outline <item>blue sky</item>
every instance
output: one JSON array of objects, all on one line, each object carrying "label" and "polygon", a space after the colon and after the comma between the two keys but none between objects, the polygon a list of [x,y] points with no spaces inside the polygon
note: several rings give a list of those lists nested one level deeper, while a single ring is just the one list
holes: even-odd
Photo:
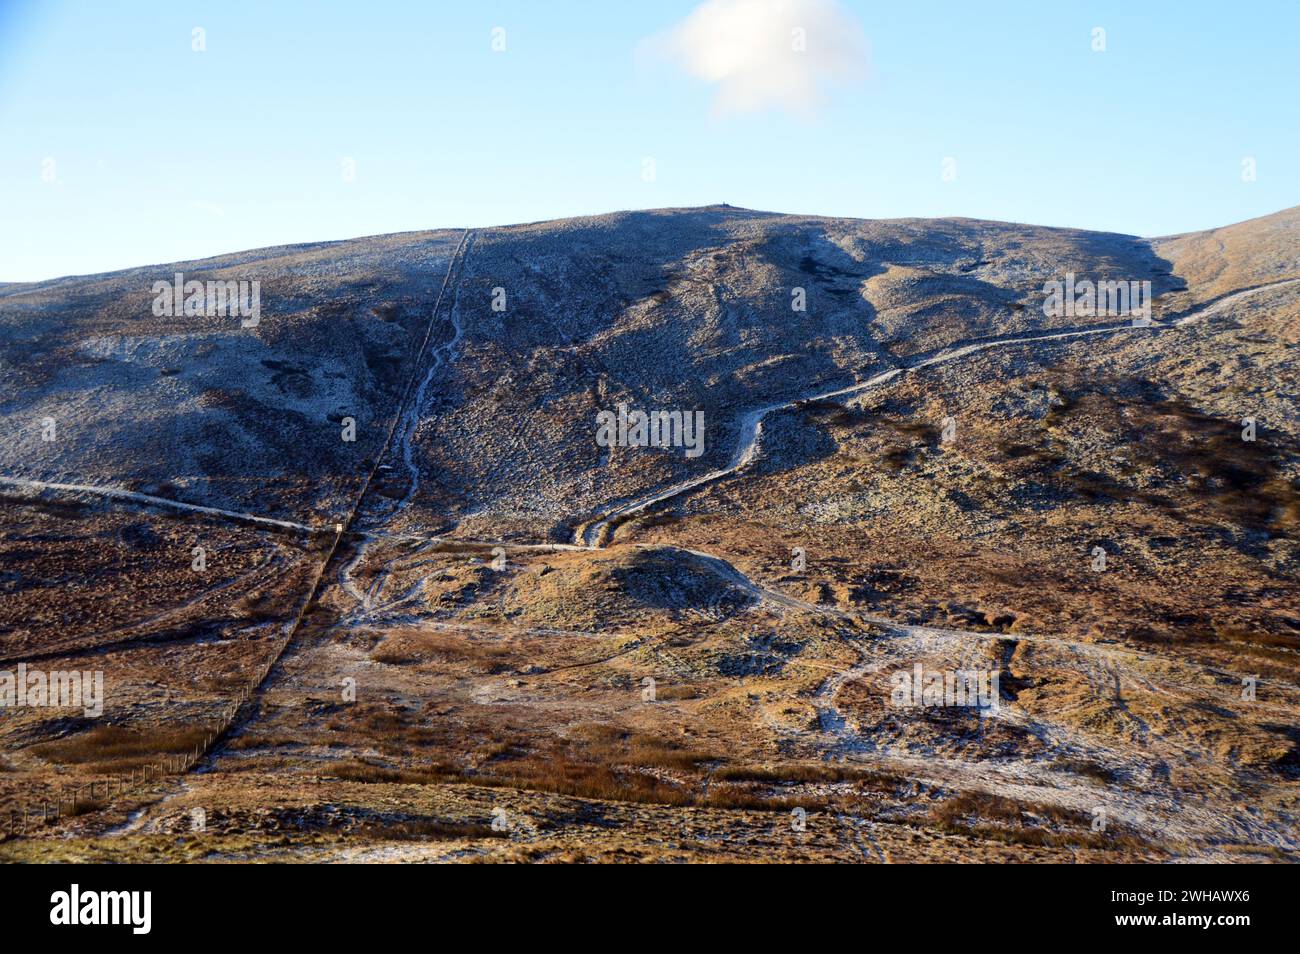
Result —
[{"label": "blue sky", "polygon": [[[699,2],[219,3],[0,2],[0,280],[27,280],[150,264],[269,245],[428,228],[495,225],[625,209],[729,203],[753,208],[873,218],[957,215],[1158,235],[1222,225],[1300,203],[1300,4],[1289,2],[997,3],[841,2],[838,6],[866,38],[862,76],[829,83],[810,113],[775,102],[752,111],[718,113],[716,88],[648,39],[674,31]],[[808,58],[839,41],[810,30]],[[1242,182],[1242,159],[1255,160],[1257,180]],[[1105,28],[1106,50],[1093,52],[1092,28]],[[205,30],[206,51],[191,50],[194,27]],[[492,50],[493,27],[505,28],[505,51]],[[941,176],[944,157],[955,159],[956,179]],[[654,159],[654,180],[643,177],[645,158]]]}]

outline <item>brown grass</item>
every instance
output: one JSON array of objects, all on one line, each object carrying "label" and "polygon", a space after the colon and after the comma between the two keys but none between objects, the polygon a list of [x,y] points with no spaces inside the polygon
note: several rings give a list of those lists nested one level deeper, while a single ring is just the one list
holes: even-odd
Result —
[{"label": "brown grass", "polygon": [[189,752],[203,743],[211,729],[200,726],[188,726],[170,729],[159,727],[146,731],[107,724],[60,739],[33,745],[31,751],[42,758],[60,764],[80,764],[92,762],[111,762],[117,764],[128,761],[139,763],[147,762],[160,755]]},{"label": "brown grass", "polygon": [[796,797],[769,797],[749,790],[723,784],[712,786],[707,795],[701,794],[700,786],[675,784],[659,777],[632,769],[614,769],[607,765],[575,762],[560,758],[523,760],[509,764],[510,774],[482,775],[466,775],[463,781],[478,785],[529,790],[599,800],[685,807],[689,806],[766,811],[788,811],[796,807],[814,810],[824,808],[823,799]]},{"label": "brown grass", "polygon": [[371,654],[371,660],[392,665],[410,665],[429,662],[455,663],[488,670],[494,669],[510,657],[511,651],[508,646],[475,641],[467,636],[435,631],[431,632],[405,632],[386,638]]},{"label": "brown grass", "polygon": [[335,776],[343,780],[366,783],[435,784],[446,783],[460,780],[460,773],[453,766],[437,765],[419,769],[393,768],[356,760],[345,760],[327,764],[323,769],[324,774]]},{"label": "brown grass", "polygon": [[473,776],[465,780],[490,787],[518,788],[591,799],[682,806],[694,804],[697,798],[690,790],[650,775],[634,771],[617,771],[606,765],[574,762],[562,759],[527,759],[508,763],[508,774]]},{"label": "brown grass", "polygon": [[[1075,846],[1103,849],[1141,849],[1150,847],[1144,839],[1132,833],[1113,829],[1104,833],[1090,830],[1091,819],[1086,813],[1053,805],[1020,803],[1002,796],[981,792],[962,792],[933,807],[926,816],[942,831],[1012,844],[1051,847]],[[1059,827],[1051,828],[1030,822],[1028,813]]]},{"label": "brown grass", "polygon": [[67,814],[71,816],[78,816],[97,812],[106,807],[105,804],[97,799],[79,799],[74,802],[68,810]]},{"label": "brown grass", "polygon": [[379,840],[422,841],[452,840],[494,838],[508,838],[508,833],[495,831],[489,825],[442,821],[434,819],[412,819],[395,822],[369,823],[360,829],[360,833],[368,837]]},{"label": "brown grass", "polygon": [[752,782],[773,784],[794,783],[824,784],[845,782],[870,783],[870,787],[885,791],[893,791],[901,781],[896,777],[876,770],[865,768],[814,763],[795,763],[776,766],[723,766],[714,773],[713,778],[718,781]]}]

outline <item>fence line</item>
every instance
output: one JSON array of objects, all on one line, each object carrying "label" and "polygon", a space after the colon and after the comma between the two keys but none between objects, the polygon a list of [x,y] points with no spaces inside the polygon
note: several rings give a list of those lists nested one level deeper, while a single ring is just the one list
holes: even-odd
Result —
[{"label": "fence line", "polygon": [[[147,766],[128,774],[126,782],[120,778],[89,784],[89,796],[93,802],[95,784],[103,784],[106,798],[113,799],[115,783],[118,797],[147,785],[151,777],[155,783],[168,775],[182,776],[206,756],[213,746],[234,727],[241,709],[260,694],[270,673],[293,641],[317,595],[325,573],[332,561],[344,536],[355,521],[365,497],[404,417],[446,292],[457,270],[458,261],[462,266],[473,232],[466,229],[448,263],[448,268],[431,313],[429,323],[384,442],[344,522],[335,524],[335,536],[315,575],[306,597],[284,639],[259,670],[257,675],[235,700],[227,703],[223,710],[224,716],[193,751],[181,754],[169,753],[162,756],[161,767]],[[11,809],[8,830],[10,837],[27,834],[28,819],[36,815],[42,825],[49,823],[49,796],[42,798],[40,813],[34,813],[26,802],[20,811]],[[66,802],[63,788],[59,787],[54,800],[54,822],[63,816],[72,817],[82,813],[77,811],[84,783],[74,783],[72,800]]]}]

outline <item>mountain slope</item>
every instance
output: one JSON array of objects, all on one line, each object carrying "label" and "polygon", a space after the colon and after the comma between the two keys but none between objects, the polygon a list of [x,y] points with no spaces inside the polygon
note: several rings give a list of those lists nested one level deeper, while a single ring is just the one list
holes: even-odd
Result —
[{"label": "mountain slope", "polygon": [[[958,219],[873,222],[710,208],[629,213],[498,228],[382,236],[0,289],[0,649],[6,659],[106,674],[104,718],[32,706],[0,723],[0,813],[53,797],[84,808],[0,844],[0,856],[23,858],[549,859],[1032,860],[1295,860],[1300,602],[1300,281],[1295,280],[1294,210],[1208,233],[1159,239]],[[177,272],[261,283],[261,322],[152,314],[152,283]],[[1151,281],[1154,320],[1045,311],[1045,282]],[[597,415],[620,407],[703,414],[703,447],[607,445]],[[921,672],[997,674],[1001,684],[976,703],[899,703],[897,681]],[[92,781],[118,793],[87,808],[79,793]],[[199,806],[212,827],[176,841]]]}]

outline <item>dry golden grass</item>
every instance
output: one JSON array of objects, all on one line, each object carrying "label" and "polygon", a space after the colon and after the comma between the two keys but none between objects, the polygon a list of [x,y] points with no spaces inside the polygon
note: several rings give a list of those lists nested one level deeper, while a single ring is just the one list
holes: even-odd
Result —
[{"label": "dry golden grass", "polygon": [[894,792],[905,779],[876,769],[837,764],[817,763],[792,763],[783,765],[758,766],[738,765],[721,766],[712,777],[719,781],[749,782],[772,784],[809,784],[852,783],[858,788],[886,792]]},{"label": "dry golden grass", "polygon": [[129,728],[107,724],[49,742],[40,743],[30,748],[33,753],[48,761],[61,764],[79,764],[99,762],[111,762],[118,765],[134,764],[138,765],[156,761],[159,755],[191,752],[205,741],[211,728],[200,726],[189,726],[176,728]]},{"label": "dry golden grass", "polygon": [[1104,849],[1124,848],[1138,850],[1150,847],[1144,839],[1123,830],[1091,831],[1091,818],[1085,813],[1039,803],[1023,804],[999,795],[969,791],[949,798],[930,809],[926,818],[945,832],[1001,841],[1011,844],[1057,847],[1077,846]]},{"label": "dry golden grass", "polygon": [[395,768],[376,765],[358,760],[346,760],[327,764],[322,768],[322,773],[347,781],[353,781],[374,784],[388,783],[415,784],[437,784],[459,780],[461,774],[450,766],[433,766],[417,769]]},{"label": "dry golden grass", "polygon": [[357,834],[363,837],[380,840],[415,841],[446,840],[467,840],[491,838],[509,838],[508,833],[491,829],[491,825],[451,822],[434,819],[407,819],[409,820],[372,822],[359,827]]},{"label": "dry golden grass", "polygon": [[386,637],[370,655],[374,661],[392,665],[406,665],[428,663],[451,663],[485,671],[493,670],[511,657],[515,651],[509,645],[487,642],[469,635],[429,630],[407,630]]}]

